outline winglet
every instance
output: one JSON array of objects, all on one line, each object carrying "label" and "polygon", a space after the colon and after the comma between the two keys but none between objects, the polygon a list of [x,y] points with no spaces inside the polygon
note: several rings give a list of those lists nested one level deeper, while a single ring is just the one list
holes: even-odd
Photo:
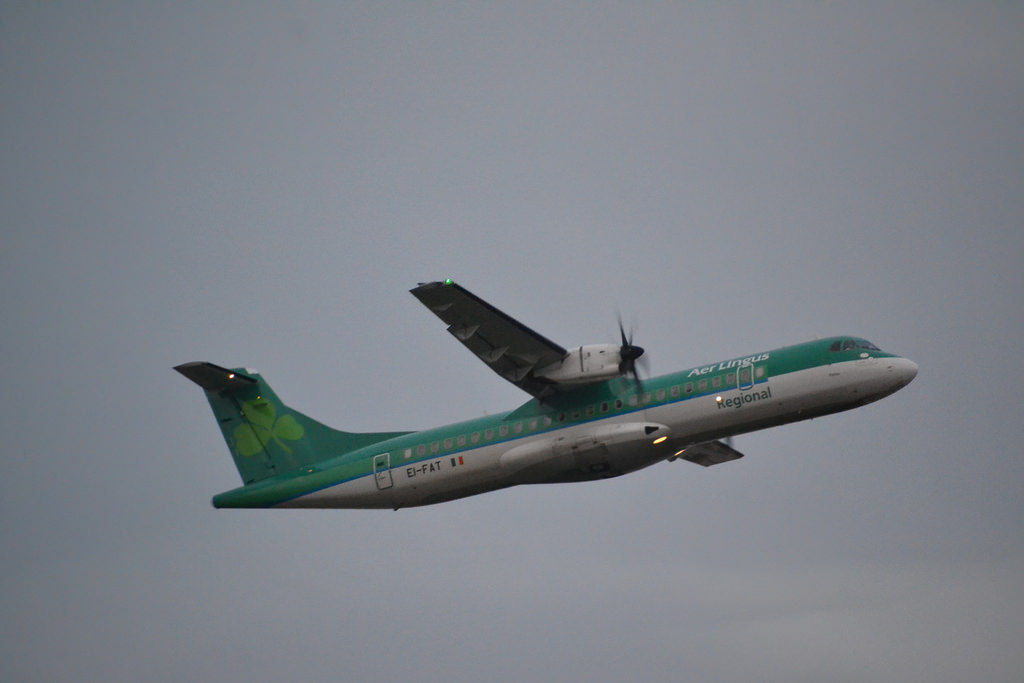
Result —
[{"label": "winglet", "polygon": [[174,369],[207,391],[223,392],[235,390],[257,384],[257,380],[242,373],[224,368],[208,362],[192,362],[175,366]]}]

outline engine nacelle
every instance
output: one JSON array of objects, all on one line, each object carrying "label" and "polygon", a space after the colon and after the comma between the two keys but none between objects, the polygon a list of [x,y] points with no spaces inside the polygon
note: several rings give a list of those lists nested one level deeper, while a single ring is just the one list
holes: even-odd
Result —
[{"label": "engine nacelle", "polygon": [[559,384],[581,384],[592,383],[614,378],[621,375],[620,367],[622,362],[621,347],[615,344],[584,345],[570,351],[560,360],[537,370],[533,373],[535,377],[546,379]]}]

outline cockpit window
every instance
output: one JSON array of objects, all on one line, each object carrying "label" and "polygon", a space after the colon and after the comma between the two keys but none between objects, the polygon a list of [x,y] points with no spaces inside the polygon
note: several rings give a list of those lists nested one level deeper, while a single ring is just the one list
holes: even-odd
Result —
[{"label": "cockpit window", "polygon": [[830,351],[845,351],[859,349],[877,351],[881,350],[871,343],[865,340],[849,339],[834,342],[830,347]]}]

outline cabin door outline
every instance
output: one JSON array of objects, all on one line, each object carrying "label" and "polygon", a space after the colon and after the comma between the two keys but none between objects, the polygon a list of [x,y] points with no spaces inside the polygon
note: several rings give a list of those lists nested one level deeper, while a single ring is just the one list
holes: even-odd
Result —
[{"label": "cabin door outline", "polygon": [[373,457],[373,468],[376,485],[378,490],[383,490],[390,489],[393,485],[393,481],[390,466],[390,453],[381,453]]}]

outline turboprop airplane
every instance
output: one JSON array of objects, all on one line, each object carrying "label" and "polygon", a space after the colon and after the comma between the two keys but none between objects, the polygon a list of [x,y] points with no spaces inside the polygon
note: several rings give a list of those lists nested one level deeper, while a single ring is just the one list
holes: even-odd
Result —
[{"label": "turboprop airplane", "polygon": [[283,404],[259,373],[245,369],[229,369],[205,362],[185,363],[174,368],[204,390],[244,484],[212,498],[215,508],[398,508],[433,504],[522,484],[577,482],[615,477],[664,461],[683,460],[707,467],[743,457],[728,441],[735,435],[851,409],[883,398],[910,383],[919,366],[857,337],[834,337],[728,359],[641,381],[636,362],[645,352],[620,329],[620,343],[564,348],[535,332],[451,281],[421,284],[410,292],[446,323],[451,334],[502,377],[532,395],[531,399],[510,412],[416,432],[351,433],[332,429]]}]

